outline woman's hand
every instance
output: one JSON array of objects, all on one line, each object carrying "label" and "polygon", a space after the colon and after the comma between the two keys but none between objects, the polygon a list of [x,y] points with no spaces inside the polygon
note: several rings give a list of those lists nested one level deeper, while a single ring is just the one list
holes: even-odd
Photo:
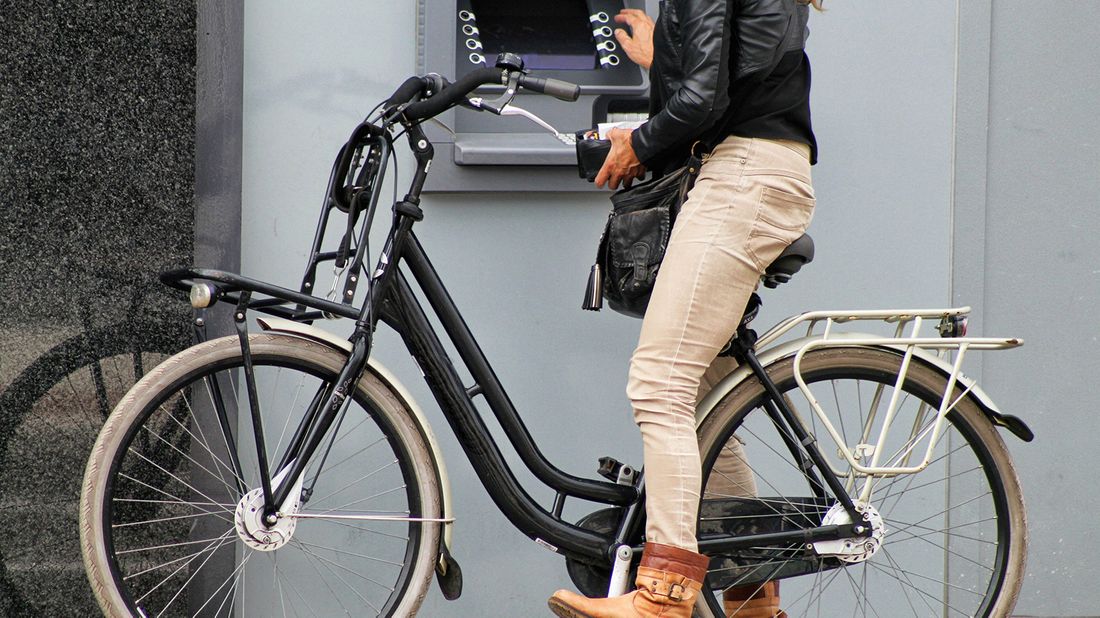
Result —
[{"label": "woman's hand", "polygon": [[631,29],[633,35],[628,35],[624,29],[619,28],[614,30],[614,34],[620,45],[629,58],[644,69],[649,70],[653,60],[653,43],[654,21],[643,11],[636,9],[624,9],[613,18],[616,22],[628,25]]},{"label": "woman's hand", "polygon": [[602,188],[606,183],[609,189],[614,190],[619,189],[620,182],[624,188],[629,188],[634,180],[642,178],[645,174],[646,170],[637,157],[634,151],[631,140],[632,129],[625,129],[616,127],[611,129],[607,136],[611,143],[611,149],[595,180],[595,184]]}]

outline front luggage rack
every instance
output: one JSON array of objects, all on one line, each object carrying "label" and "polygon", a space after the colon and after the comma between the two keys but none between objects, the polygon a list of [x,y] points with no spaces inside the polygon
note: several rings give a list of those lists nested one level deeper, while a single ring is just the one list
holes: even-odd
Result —
[{"label": "front luggage rack", "polygon": [[195,307],[200,308],[218,302],[239,303],[242,292],[264,295],[262,298],[249,299],[245,305],[248,309],[299,322],[308,322],[332,316],[357,319],[361,311],[352,305],[335,302],[237,274],[221,270],[194,268],[173,270],[160,274],[161,282],[173,288],[190,292],[197,286],[211,286],[205,293],[209,296],[209,303]]}]

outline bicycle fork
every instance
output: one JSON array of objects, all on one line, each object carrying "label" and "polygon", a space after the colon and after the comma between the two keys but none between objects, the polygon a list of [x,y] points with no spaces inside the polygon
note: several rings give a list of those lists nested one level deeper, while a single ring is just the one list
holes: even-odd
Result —
[{"label": "bicycle fork", "polygon": [[[297,426],[285,451],[272,473],[264,436],[263,421],[247,326],[247,311],[251,293],[242,290],[233,318],[243,360],[244,393],[248,406],[263,497],[262,523],[270,526],[276,524],[281,511],[300,497],[306,502],[311,488],[303,488],[302,476],[306,467],[330,430],[342,418],[359,379],[367,365],[370,349],[370,336],[355,337],[349,358],[334,383],[325,382],[314,395],[301,422]],[[221,431],[228,444],[233,442],[235,419],[231,419],[221,385],[209,376],[206,381]],[[228,454],[236,482],[236,488],[242,496],[250,490],[245,484],[237,448],[229,447]],[[196,338],[201,342],[206,339],[205,316],[199,313],[193,321]],[[328,454],[327,448],[318,468],[318,475]]]}]

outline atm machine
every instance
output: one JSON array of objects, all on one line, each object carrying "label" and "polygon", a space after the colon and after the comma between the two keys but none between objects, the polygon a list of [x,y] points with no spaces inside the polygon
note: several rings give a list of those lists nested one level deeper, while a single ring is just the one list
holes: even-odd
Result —
[{"label": "atm machine", "polygon": [[[418,72],[436,72],[454,80],[478,67],[494,65],[497,55],[505,51],[520,55],[530,73],[578,84],[581,88],[580,100],[569,104],[544,95],[521,92],[513,102],[565,134],[594,127],[598,122],[644,120],[647,111],[648,75],[628,59],[612,33],[622,26],[612,19],[623,8],[643,9],[656,18],[658,0],[418,0]],[[521,116],[502,116],[458,108],[441,115],[438,123],[425,123],[426,131],[437,148],[426,192],[592,190],[592,186],[577,177],[574,147],[555,137],[552,132]],[[501,86],[489,86],[477,92],[489,97],[502,90]]]}]

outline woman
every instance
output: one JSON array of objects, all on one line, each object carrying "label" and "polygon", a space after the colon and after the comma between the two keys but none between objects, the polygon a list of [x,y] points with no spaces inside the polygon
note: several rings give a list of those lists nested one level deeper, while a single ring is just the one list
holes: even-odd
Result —
[{"label": "woman", "polygon": [[[718,352],[731,337],[764,269],[809,226],[814,204],[809,168],[816,160],[816,142],[811,128],[809,105],[810,69],[804,50],[809,0],[665,0],[656,24],[641,11],[626,9],[614,18],[632,31],[616,30],[617,39],[631,59],[651,72],[651,118],[637,130],[612,129],[608,136],[613,146],[595,182],[615,190],[650,171],[661,172],[681,165],[697,140],[716,144],[680,212],[643,321],[639,343],[632,358],[627,391],[643,438],[647,499],[646,543],[633,593],[612,599],[590,599],[562,589],[548,601],[557,616],[603,618],[655,616],[689,618],[707,571],[708,558],[697,553],[696,528],[702,472],[693,416],[697,398],[731,368],[714,362]],[[776,582],[763,586],[725,591],[726,613],[742,617],[781,616]],[[755,495],[752,474],[739,459],[718,462],[739,487],[724,489],[738,495]]]}]

